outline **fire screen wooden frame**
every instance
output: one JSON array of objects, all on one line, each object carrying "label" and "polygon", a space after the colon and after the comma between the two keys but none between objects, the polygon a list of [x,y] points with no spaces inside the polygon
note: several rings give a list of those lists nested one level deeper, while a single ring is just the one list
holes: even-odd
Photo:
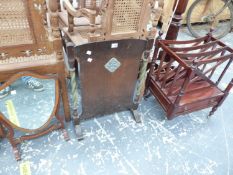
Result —
[{"label": "fire screen wooden frame", "polygon": [[[115,112],[126,110],[136,111],[138,105],[138,101],[134,100],[139,69],[142,56],[144,51],[146,50],[147,42],[146,40],[127,39],[125,40],[109,41],[92,43],[76,47],[76,51],[78,56],[78,61],[80,65],[80,68],[78,73],[80,81],[81,92],[82,100],[82,113],[80,117],[80,120],[88,119],[96,116],[108,114]],[[91,51],[91,55],[86,54]]]}]

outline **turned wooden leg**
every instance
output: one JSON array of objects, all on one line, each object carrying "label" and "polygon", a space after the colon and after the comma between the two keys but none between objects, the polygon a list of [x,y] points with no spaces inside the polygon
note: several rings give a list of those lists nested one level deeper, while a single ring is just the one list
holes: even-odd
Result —
[{"label": "turned wooden leg", "polygon": [[70,33],[74,32],[74,17],[68,13],[68,32]]},{"label": "turned wooden leg", "polygon": [[4,136],[4,131],[2,125],[0,123],[0,138],[3,138]]},{"label": "turned wooden leg", "polygon": [[75,131],[77,138],[79,141],[84,139],[84,137],[81,126],[80,124],[76,125],[75,126]]},{"label": "turned wooden leg", "polygon": [[[4,124],[3,125],[7,130],[6,137],[9,141],[12,147],[15,158],[17,161],[21,160],[20,152],[17,146],[18,143],[20,143],[20,140],[15,141],[17,140],[14,138],[14,129],[7,123],[3,120],[3,121],[0,121]],[[1,120],[1,117],[0,119]]]},{"label": "turned wooden leg", "polygon": [[59,121],[61,125],[61,129],[63,136],[65,140],[66,141],[70,140],[67,130],[66,131],[65,127],[62,117],[61,117],[58,115],[56,115],[57,120]]},{"label": "turned wooden leg", "polygon": [[217,111],[218,105],[216,106],[214,106],[210,112],[207,118],[209,118],[214,115],[215,112]]},{"label": "turned wooden leg", "polygon": [[69,66],[72,70],[75,66],[75,52],[74,47],[75,47],[73,43],[71,42],[67,42],[66,45],[67,54]]},{"label": "turned wooden leg", "polygon": [[18,149],[17,146],[11,146],[13,147],[13,151],[16,161],[20,161],[21,159],[21,157]]},{"label": "turned wooden leg", "polygon": [[146,89],[144,94],[144,98],[146,101],[149,97],[153,96],[152,95],[149,89]]},{"label": "turned wooden leg", "polygon": [[145,83],[145,88],[144,95],[143,95],[145,99],[149,98],[150,91],[149,90],[149,77],[148,75]]},{"label": "turned wooden leg", "polygon": [[178,2],[178,6],[177,7],[176,10],[174,8],[175,8],[175,6],[176,5],[178,0],[176,0],[174,4],[173,10],[175,10],[175,15],[173,16],[172,21],[167,33],[166,40],[176,40],[177,39],[178,33],[181,25],[182,15],[185,12],[186,9],[188,4],[188,0],[182,0]]},{"label": "turned wooden leg", "polygon": [[233,78],[230,83],[228,85],[224,92],[224,95],[217,105],[213,107],[209,114],[208,118],[210,118],[217,110],[222,104],[229,94],[231,89],[232,89],[233,85]]},{"label": "turned wooden leg", "polygon": [[73,114],[73,119],[75,130],[76,135],[78,140],[83,140],[84,138],[84,137],[80,123],[80,118],[78,117],[78,113],[77,109],[74,109]]},{"label": "turned wooden leg", "polygon": [[142,123],[142,121],[140,113],[139,114],[138,110],[130,109],[131,112],[134,118],[136,123]]},{"label": "turned wooden leg", "polygon": [[70,139],[70,138],[66,129],[62,129],[62,133],[65,140],[65,141],[69,141]]},{"label": "turned wooden leg", "polygon": [[62,92],[61,90],[62,100],[63,106],[65,117],[65,119],[68,123],[71,119],[70,112],[69,100],[68,95],[67,85],[66,82],[65,73],[63,72],[64,73],[59,73],[59,81],[60,85]]}]

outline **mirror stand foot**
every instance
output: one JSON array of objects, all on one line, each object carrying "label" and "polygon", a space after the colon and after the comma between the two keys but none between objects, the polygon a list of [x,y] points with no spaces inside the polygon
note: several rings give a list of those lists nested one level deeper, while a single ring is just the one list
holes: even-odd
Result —
[{"label": "mirror stand foot", "polygon": [[141,116],[137,110],[131,109],[131,113],[132,113],[134,118],[137,124],[138,123],[142,123],[142,121]]},{"label": "mirror stand foot", "polygon": [[65,141],[69,141],[70,139],[70,138],[66,129],[62,129],[62,133],[65,140]]},{"label": "mirror stand foot", "polygon": [[19,151],[17,147],[13,147],[13,149],[14,155],[16,160],[19,161],[21,160],[21,157]]},{"label": "mirror stand foot", "polygon": [[84,138],[81,127],[81,125],[75,125],[75,130],[77,137],[78,140],[83,140]]}]

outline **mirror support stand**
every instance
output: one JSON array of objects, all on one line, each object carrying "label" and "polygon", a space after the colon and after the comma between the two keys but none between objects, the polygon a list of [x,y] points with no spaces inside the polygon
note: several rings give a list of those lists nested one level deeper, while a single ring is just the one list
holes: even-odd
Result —
[{"label": "mirror support stand", "polygon": [[4,129],[5,127],[7,131],[5,133],[3,128],[4,137],[6,137],[9,141],[12,147],[14,155],[16,160],[19,161],[21,159],[19,150],[17,146],[17,145],[20,141],[20,139],[15,139],[14,136],[14,130],[12,126],[6,121],[5,120],[1,113],[0,114],[0,119],[1,127],[2,125]]},{"label": "mirror support stand", "polygon": [[60,115],[56,115],[57,120],[60,121],[60,125],[59,128],[56,129],[58,129],[61,128],[63,136],[65,140],[66,141],[70,140],[67,130],[65,128],[64,121],[63,121],[61,116]]},{"label": "mirror support stand", "polygon": [[[59,110],[60,100],[60,95],[61,97],[60,90],[58,80],[56,76],[43,76],[29,72],[22,72],[17,74],[13,76],[6,82],[0,87],[0,91],[10,85],[18,79],[24,76],[29,76],[42,79],[50,79],[55,80],[55,103],[53,109],[53,110],[46,123],[43,124],[40,128],[34,129],[23,128],[13,123],[5,116],[0,111],[0,128],[1,132],[0,132],[3,136],[4,137],[8,139],[13,149],[14,154],[17,161],[21,159],[20,154],[19,147],[18,149],[17,145],[26,140],[29,140],[37,138],[47,134],[54,130],[62,129],[61,130],[65,140],[67,141],[69,140],[69,136],[65,127],[64,121],[62,117],[58,114]],[[15,130],[20,131],[24,133],[28,133],[28,135],[24,135],[17,138],[15,138]],[[51,122],[53,118],[57,118],[57,122]]]}]

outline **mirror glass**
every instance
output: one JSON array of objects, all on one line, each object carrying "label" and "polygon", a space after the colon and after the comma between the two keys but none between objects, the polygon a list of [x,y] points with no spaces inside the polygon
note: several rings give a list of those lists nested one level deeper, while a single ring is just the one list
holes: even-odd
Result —
[{"label": "mirror glass", "polygon": [[[56,87],[56,81],[53,79],[39,79],[31,77],[21,77],[9,86],[10,90],[8,95],[5,94],[5,96],[0,98],[0,110],[6,118],[17,126],[24,129],[33,130],[37,129],[44,125],[49,119],[53,111],[55,105]],[[8,91],[6,88],[3,90]],[[3,94],[5,93],[0,93]]]}]

